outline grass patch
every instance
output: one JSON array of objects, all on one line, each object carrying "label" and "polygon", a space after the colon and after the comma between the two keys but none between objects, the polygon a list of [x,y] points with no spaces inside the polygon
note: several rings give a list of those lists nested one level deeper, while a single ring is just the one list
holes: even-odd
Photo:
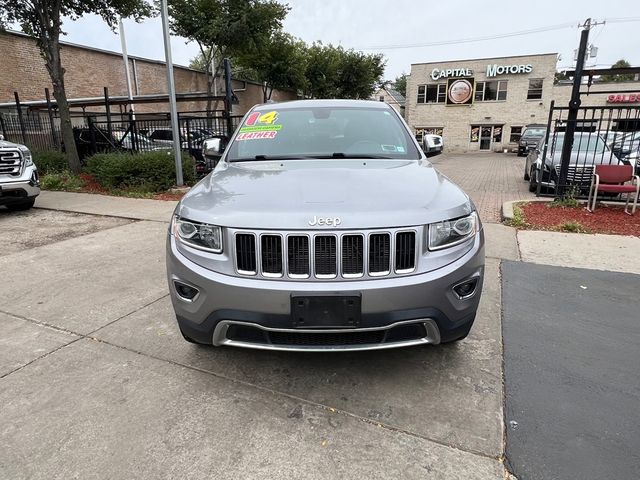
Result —
[{"label": "grass patch", "polygon": [[60,173],[51,173],[44,175],[40,178],[41,188],[45,190],[69,191],[74,192],[81,191],[84,186],[84,181],[78,176],[68,171],[64,171]]},{"label": "grass patch", "polygon": [[564,232],[575,233],[590,233],[582,224],[576,221],[569,221],[564,223],[559,226],[560,231]]},{"label": "grass patch", "polygon": [[528,203],[518,203],[513,205],[513,217],[505,221],[505,225],[513,227],[522,229],[527,227],[528,225],[525,219],[524,214],[522,207]]}]

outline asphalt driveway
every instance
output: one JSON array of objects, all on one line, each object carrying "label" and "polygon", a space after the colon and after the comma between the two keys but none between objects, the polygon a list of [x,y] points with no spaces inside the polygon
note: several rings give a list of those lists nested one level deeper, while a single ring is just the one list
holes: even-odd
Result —
[{"label": "asphalt driveway", "polygon": [[[75,213],[72,221],[96,225],[91,232],[45,237],[35,246],[26,245],[0,257],[0,324],[0,478],[295,478],[421,478],[502,479],[505,475],[502,462],[503,434],[499,259],[488,259],[486,286],[478,318],[470,336],[461,344],[358,354],[291,354],[196,346],[185,342],[178,332],[167,294],[164,266],[164,246],[167,222],[141,218],[139,210],[133,220]],[[4,227],[15,220],[3,211],[0,215],[0,244],[16,232]],[[43,196],[41,206],[72,201],[68,194]],[[20,218],[35,229],[44,211],[35,209]],[[51,222],[59,214],[59,230],[64,233],[69,213],[48,213]],[[84,209],[108,210],[109,200],[93,206],[77,197]],[[152,218],[164,210],[170,213],[172,206],[153,205]]]}]

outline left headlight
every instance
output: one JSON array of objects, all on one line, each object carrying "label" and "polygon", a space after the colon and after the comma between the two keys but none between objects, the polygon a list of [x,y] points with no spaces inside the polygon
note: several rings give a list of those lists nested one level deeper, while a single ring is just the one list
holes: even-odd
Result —
[{"label": "left headlight", "polygon": [[195,248],[215,253],[222,253],[223,248],[222,241],[222,231],[221,227],[203,223],[196,222],[174,216],[172,229],[174,236],[184,243]]},{"label": "left headlight", "polygon": [[24,159],[25,165],[25,167],[33,165],[33,160],[32,155],[29,149],[25,146],[20,146],[19,149],[21,152]]},{"label": "left headlight", "polygon": [[470,215],[460,218],[429,224],[427,245],[429,250],[437,250],[457,245],[472,237],[478,232],[479,226],[479,220],[476,212],[472,212]]}]

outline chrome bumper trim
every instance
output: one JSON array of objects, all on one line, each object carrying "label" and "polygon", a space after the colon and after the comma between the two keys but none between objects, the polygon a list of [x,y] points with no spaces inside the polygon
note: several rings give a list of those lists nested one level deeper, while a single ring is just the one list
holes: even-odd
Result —
[{"label": "chrome bumper trim", "polygon": [[[351,329],[283,329],[267,327],[254,323],[225,320],[220,321],[214,331],[212,342],[214,346],[231,346],[264,350],[310,352],[345,351],[365,351],[386,349],[428,344],[440,344],[440,334],[437,324],[433,319],[425,318],[396,322],[384,327],[359,328]],[[387,343],[355,345],[297,346],[253,343],[233,340],[226,338],[227,331],[231,325],[238,325],[256,328],[267,331],[286,333],[353,333],[371,331],[385,331],[402,325],[423,323],[427,335],[423,338]]]}]

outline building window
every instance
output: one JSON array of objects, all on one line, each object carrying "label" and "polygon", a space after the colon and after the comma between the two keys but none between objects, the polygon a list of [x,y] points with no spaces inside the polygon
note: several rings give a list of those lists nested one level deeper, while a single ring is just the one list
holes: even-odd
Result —
[{"label": "building window", "polygon": [[512,143],[516,143],[519,141],[522,134],[522,126],[512,126],[511,129],[509,142]]},{"label": "building window", "polygon": [[475,101],[494,101],[498,100],[502,101],[507,99],[507,80],[501,80],[499,81],[491,81],[479,82],[476,84]]},{"label": "building window", "polygon": [[478,142],[479,140],[480,127],[478,126],[472,125],[471,127],[470,138],[470,142]]},{"label": "building window", "polygon": [[501,143],[502,139],[502,126],[497,125],[493,127],[493,142],[496,143]]},{"label": "building window", "polygon": [[542,98],[543,79],[529,79],[529,86],[527,94],[527,100],[536,100]]},{"label": "building window", "polygon": [[446,84],[423,85],[418,86],[418,90],[417,103],[445,103],[446,99]]}]

